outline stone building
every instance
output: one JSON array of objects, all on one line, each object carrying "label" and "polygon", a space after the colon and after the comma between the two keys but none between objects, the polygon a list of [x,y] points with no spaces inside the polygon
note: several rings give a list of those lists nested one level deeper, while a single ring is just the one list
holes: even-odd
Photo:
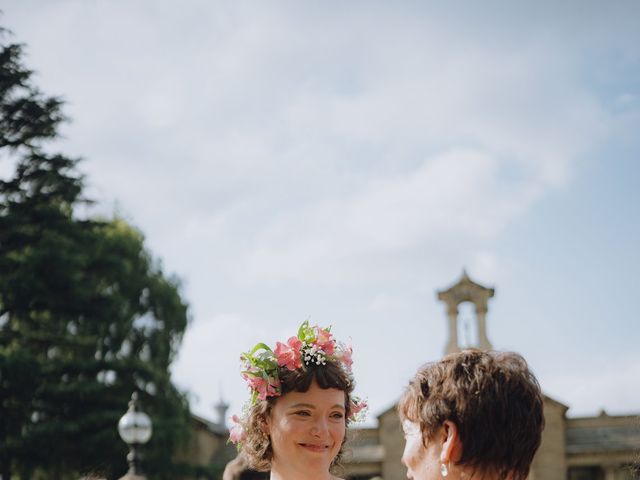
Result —
[{"label": "stone building", "polygon": [[[567,417],[567,406],[545,395],[544,400],[545,427],[540,448],[534,459],[530,480],[627,480],[635,478],[632,471],[640,460],[640,416],[610,416],[603,412],[596,417],[580,418]],[[395,405],[377,416],[378,427],[355,431],[345,472],[348,479],[353,480],[377,479],[392,480],[404,480],[407,472],[400,462],[404,446],[404,441]],[[460,337],[465,334],[459,315],[460,305],[469,301],[475,314],[475,323],[469,330],[475,330],[474,341],[463,345],[484,349],[492,349],[487,333],[488,300],[494,296],[496,290],[474,283],[464,271],[461,279],[451,287],[436,294],[446,307],[449,335],[445,349],[445,354],[459,351],[463,348]]]},{"label": "stone building", "polygon": [[[640,463],[640,416],[611,416],[603,412],[594,417],[574,418],[567,416],[568,406],[545,395],[544,400],[545,427],[540,448],[533,462],[530,480],[629,480],[635,477],[631,470]],[[346,480],[404,480],[407,472],[400,461],[404,447],[404,440],[395,406],[377,414],[378,427],[351,429],[342,475]],[[436,294],[446,307],[449,334],[444,353],[456,352],[467,346],[485,349],[492,349],[487,333],[488,300],[495,295],[495,290],[475,283],[465,272],[459,281],[449,288]],[[219,408],[219,420],[216,424],[194,416],[195,437],[188,456],[203,465],[223,466],[236,452],[226,444],[227,433],[224,424],[224,410]],[[460,318],[461,304],[470,304],[474,319]],[[247,472],[243,480],[269,478],[262,474]]]},{"label": "stone building", "polygon": [[191,439],[183,450],[178,453],[177,460],[199,467],[203,474],[195,476],[198,480],[208,478],[212,475],[220,477],[226,463],[233,459],[236,454],[235,446],[228,443],[228,428],[226,424],[226,413],[229,406],[222,399],[214,407],[217,412],[217,421],[212,421],[194,414],[191,415]]}]

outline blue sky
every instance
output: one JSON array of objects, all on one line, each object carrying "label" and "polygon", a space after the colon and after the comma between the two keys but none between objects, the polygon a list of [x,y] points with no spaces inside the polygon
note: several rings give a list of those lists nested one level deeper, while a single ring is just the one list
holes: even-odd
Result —
[{"label": "blue sky", "polygon": [[8,0],[3,7],[2,24],[28,45],[28,65],[38,72],[37,82],[47,93],[64,96],[71,121],[58,145],[65,153],[84,157],[90,195],[100,201],[93,213],[122,215],[142,230],[154,255],[162,260],[165,270],[180,277],[193,317],[173,372],[176,382],[193,394],[193,411],[209,417],[221,393],[237,412],[247,392],[238,375],[237,355],[257,342],[284,340],[308,317],[353,341],[358,394],[369,398],[373,416],[393,404],[418,365],[441,356],[447,338],[445,313],[434,292],[456,282],[464,267],[475,281],[497,288],[488,314],[488,335],[495,348],[517,350],[529,360],[548,395],[570,406],[569,415],[640,412],[640,363],[637,295],[640,234],[640,32],[636,24],[640,11],[638,2],[538,2],[524,6],[506,2],[321,2],[216,2],[189,0],[181,3],[152,1]]}]

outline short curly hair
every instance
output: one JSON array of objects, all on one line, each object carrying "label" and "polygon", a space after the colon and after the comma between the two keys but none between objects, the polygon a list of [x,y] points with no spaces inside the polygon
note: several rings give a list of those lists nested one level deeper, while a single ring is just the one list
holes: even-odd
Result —
[{"label": "short curly hair", "polygon": [[[303,369],[289,370],[283,367],[279,369],[278,375],[281,383],[281,396],[291,392],[307,392],[314,380],[321,389],[333,388],[343,391],[345,396],[345,421],[348,426],[351,409],[351,395],[355,386],[352,375],[344,370],[338,363],[328,360],[325,365],[316,365],[312,364]],[[272,396],[266,399],[257,401],[250,409],[245,426],[246,438],[243,443],[242,449],[247,458],[250,468],[259,471],[266,471],[270,469],[273,452],[270,438],[266,432],[266,421],[279,397]],[[342,455],[344,445],[344,441],[336,457],[333,461],[332,466],[338,465]]]},{"label": "short curly hair", "polygon": [[471,349],[445,356],[442,360],[422,366],[405,391],[398,404],[398,411],[401,419],[419,423],[425,446],[427,440],[432,440],[445,421],[452,421],[457,427],[462,445],[462,454],[457,464],[469,466],[483,472],[490,472],[504,479],[510,474],[513,480],[526,480],[532,461],[541,441],[541,434],[544,427],[543,398],[539,384],[523,357],[516,353],[508,352],[482,351]]}]

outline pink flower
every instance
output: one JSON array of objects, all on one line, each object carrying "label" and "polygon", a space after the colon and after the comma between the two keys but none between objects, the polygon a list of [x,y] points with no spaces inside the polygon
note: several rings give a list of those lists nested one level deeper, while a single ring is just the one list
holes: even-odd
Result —
[{"label": "pink flower", "polygon": [[232,415],[231,419],[234,423],[229,430],[229,438],[232,443],[236,444],[244,441],[246,437],[246,433],[242,425],[240,420],[237,415]]},{"label": "pink flower", "polygon": [[258,393],[258,399],[263,400],[270,396],[280,396],[279,386],[280,388],[280,383],[279,379],[271,377],[265,378],[261,376],[256,376],[244,374],[243,376],[249,385],[251,389]]},{"label": "pink flower", "polygon": [[242,373],[242,377],[248,385],[250,389],[255,390],[256,388],[256,377],[252,375],[246,373]]},{"label": "pink flower", "polygon": [[276,378],[269,378],[269,383],[265,382],[266,386],[265,390],[259,390],[259,399],[264,400],[270,396],[280,396],[280,380]]},{"label": "pink flower", "polygon": [[341,352],[336,356],[346,367],[350,371],[353,363],[352,354],[353,350],[351,345],[344,345]]},{"label": "pink flower", "polygon": [[333,355],[335,346],[335,342],[332,338],[332,334],[328,331],[316,326],[316,339],[314,343],[324,351],[328,356]]},{"label": "pink flower", "polygon": [[261,381],[260,372],[259,370],[252,366],[250,366],[247,371],[242,373],[241,376],[252,390],[256,390],[259,383]]},{"label": "pink flower", "polygon": [[353,419],[357,416],[358,413],[364,410],[368,407],[366,400],[362,400],[360,399],[356,400],[352,399],[351,402],[350,414],[350,418]]},{"label": "pink flower", "polygon": [[295,337],[290,337],[285,345],[280,342],[276,342],[276,346],[274,352],[279,367],[285,366],[292,371],[302,367],[301,354],[302,341]]}]

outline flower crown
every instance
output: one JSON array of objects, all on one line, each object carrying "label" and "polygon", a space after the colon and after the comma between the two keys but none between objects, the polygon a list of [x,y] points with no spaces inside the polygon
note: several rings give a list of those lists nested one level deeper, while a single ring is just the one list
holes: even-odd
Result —
[{"label": "flower crown", "polygon": [[[245,404],[243,410],[246,414],[251,407],[260,400],[265,400],[269,397],[276,397],[282,394],[279,372],[280,368],[285,368],[291,371],[301,369],[305,370],[310,366],[326,365],[328,360],[339,365],[350,375],[352,364],[352,347],[334,339],[329,328],[322,328],[316,325],[310,326],[308,320],[300,325],[297,335],[289,338],[286,343],[277,342],[274,350],[263,343],[257,343],[252,350],[241,355],[242,370],[241,374],[251,392],[251,397]],[[352,395],[348,421],[361,421],[366,414],[367,402]],[[234,443],[241,443],[244,439],[243,420],[234,415],[232,419],[235,424],[230,430],[230,440]]]}]

